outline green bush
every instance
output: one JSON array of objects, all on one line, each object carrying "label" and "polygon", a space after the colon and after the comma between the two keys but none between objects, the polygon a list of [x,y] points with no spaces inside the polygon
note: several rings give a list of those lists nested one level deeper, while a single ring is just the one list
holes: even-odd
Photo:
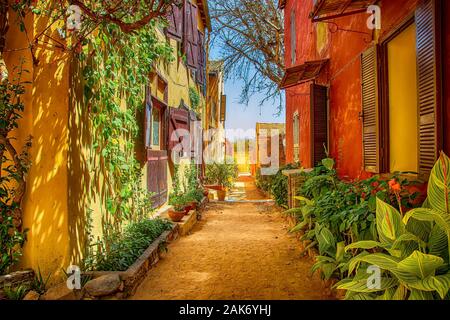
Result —
[{"label": "green bush", "polygon": [[238,176],[238,168],[236,164],[228,162],[220,163],[214,162],[214,163],[206,165],[206,175],[205,180],[206,184],[217,185],[230,189],[234,186],[234,182]]},{"label": "green bush", "polygon": [[[13,83],[6,79],[0,85],[0,179],[0,275],[8,273],[22,255],[22,248],[26,241],[27,237],[27,230],[22,228],[22,213],[21,202],[26,190],[26,175],[31,164],[29,154],[29,150],[31,147],[31,138],[27,139],[28,140],[21,150],[16,150],[15,145],[14,138],[11,132],[18,127],[24,107],[22,96],[25,92],[24,85],[18,80]],[[16,68],[19,78],[23,71],[21,68]]]},{"label": "green bush", "polygon": [[256,187],[265,192],[269,192],[270,193],[271,186],[273,179],[273,175],[264,175],[266,176],[261,175],[261,171],[259,168],[256,173],[255,181]]},{"label": "green bush", "polygon": [[[428,197],[422,208],[413,209],[406,213],[401,209],[397,209],[378,198],[376,205],[376,233],[373,240],[355,242],[345,247],[345,251],[352,252],[353,257],[348,263],[348,277],[342,280],[336,285],[338,289],[347,290],[346,299],[359,300],[363,299],[398,300],[413,300],[450,299],[450,270],[449,266],[450,218],[450,180],[448,175],[450,171],[450,159],[442,153],[440,158],[433,168],[428,185]],[[380,287],[368,286],[369,278],[371,274],[367,269],[372,266],[377,266],[381,271]]]},{"label": "green bush", "polygon": [[110,238],[106,243],[110,246],[106,249],[103,243],[98,244],[98,250],[86,263],[87,270],[106,271],[125,271],[137,260],[155,239],[159,237],[163,232],[170,229],[172,225],[169,221],[160,219],[147,219],[142,221],[129,224],[122,233],[115,233],[109,236]]},{"label": "green bush", "polygon": [[299,164],[288,164],[279,169],[279,171],[274,175],[261,175],[260,170],[257,171],[256,176],[256,186],[263,191],[268,192],[272,195],[277,205],[283,208],[288,208],[288,180],[287,176],[283,175],[283,170],[288,170],[299,169]]},{"label": "green bush", "polygon": [[320,255],[317,259],[317,263],[313,266],[313,271],[320,270],[322,277],[328,279],[333,277],[342,278],[347,274],[347,262],[352,256],[342,250],[345,246],[355,241],[368,241],[375,240],[377,236],[376,229],[376,199],[382,199],[398,209],[408,210],[414,207],[417,202],[418,192],[410,193],[407,188],[415,183],[401,178],[399,173],[394,175],[391,180],[382,180],[378,175],[369,179],[360,181],[343,181],[337,178],[333,159],[324,159],[321,165],[317,167],[311,172],[306,174],[308,178],[303,185],[297,198],[301,203],[300,208],[292,209],[285,212],[298,218],[298,224],[291,230],[292,232],[303,231],[302,240],[310,240],[311,242],[308,248],[317,247]]}]

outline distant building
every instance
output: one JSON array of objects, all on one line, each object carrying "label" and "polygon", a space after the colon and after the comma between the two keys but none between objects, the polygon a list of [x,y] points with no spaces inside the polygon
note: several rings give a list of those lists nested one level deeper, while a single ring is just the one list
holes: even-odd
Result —
[{"label": "distant building", "polygon": [[226,110],[227,99],[226,98],[224,86],[224,63],[221,59],[217,61],[211,60],[208,65],[208,79],[206,109],[204,121],[203,123],[205,132],[207,136],[207,141],[205,141],[205,152],[204,157],[207,162],[219,162],[224,161],[225,153],[225,132]]},{"label": "distant building", "polygon": [[[256,145],[255,156],[256,160],[255,165],[252,166],[252,174],[256,174],[256,172],[262,168],[273,168],[272,170],[268,170],[265,174],[274,174],[280,167],[284,166],[286,162],[285,141],[285,124],[279,123],[256,123]],[[273,142],[276,142],[277,146],[273,146]],[[276,150],[275,154],[272,153]]]}]

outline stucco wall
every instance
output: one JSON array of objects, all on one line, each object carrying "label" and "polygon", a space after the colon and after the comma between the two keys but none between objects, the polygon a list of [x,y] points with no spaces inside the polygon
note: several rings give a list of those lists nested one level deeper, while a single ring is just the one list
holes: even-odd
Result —
[{"label": "stucco wall", "polygon": [[[328,31],[324,31],[323,24],[310,22],[309,14],[313,7],[313,1],[298,1],[288,0],[285,9],[286,51],[286,66],[291,67],[290,48],[290,10],[296,10],[297,48],[297,64],[320,59],[330,59],[329,63],[320,76],[316,83],[330,86],[329,97],[330,119],[330,154],[336,161],[338,174],[342,177],[355,178],[363,178],[370,175],[363,170],[362,125],[359,116],[361,105],[360,54],[366,50],[377,39],[386,35],[400,25],[405,18],[415,10],[418,0],[381,1],[382,19],[382,32],[373,32],[366,27],[367,14],[354,15],[333,20],[327,27]],[[299,111],[300,117],[300,159],[305,167],[311,166],[310,155],[310,106],[309,87],[306,83],[286,90],[287,162],[293,162],[293,148],[292,125],[294,111]],[[450,74],[449,59],[445,54],[447,75]],[[449,39],[449,32],[445,32],[448,47]],[[450,117],[447,109],[446,117],[449,124]],[[447,80],[446,87],[448,92],[450,87]],[[450,151],[448,141],[445,150]],[[339,28],[353,31],[338,30]],[[445,135],[450,138],[448,131]],[[450,99],[447,93],[446,100]],[[446,1],[447,11],[449,5]],[[446,28],[450,29],[447,23]]]},{"label": "stucco wall", "polygon": [[[33,65],[30,50],[22,50],[5,53],[5,61],[10,73],[11,80],[15,77],[13,67],[18,65],[20,57],[25,59],[24,67],[29,73],[24,74],[25,80],[29,80],[32,84],[26,85],[25,110],[18,129],[15,133],[18,137],[17,146],[21,146],[29,135],[33,135],[33,145],[31,149],[31,157],[32,165],[27,178],[27,191],[23,203],[24,227],[29,229],[28,240],[25,245],[23,258],[19,267],[25,268],[30,267],[36,270],[40,269],[44,277],[52,273],[51,282],[57,281],[61,276],[61,268],[67,264],[69,248],[68,213],[68,196],[67,192],[68,178],[67,158],[68,148],[68,120],[69,104],[68,100],[69,84],[69,65],[67,57],[61,52],[57,50],[45,50],[39,46],[35,51],[35,57],[39,60],[39,65]],[[10,15],[11,26],[6,38],[6,48],[10,50],[23,48],[28,46],[26,35],[18,30],[15,20],[15,13],[11,10]],[[47,24],[46,19],[29,17],[25,20],[25,26],[31,37],[45,28]],[[49,32],[56,32],[54,27]]]}]

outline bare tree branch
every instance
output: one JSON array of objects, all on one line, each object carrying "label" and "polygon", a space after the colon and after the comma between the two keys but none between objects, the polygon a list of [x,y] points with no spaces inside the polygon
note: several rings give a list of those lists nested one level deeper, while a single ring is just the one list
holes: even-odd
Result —
[{"label": "bare tree branch", "polygon": [[244,85],[241,94],[241,103],[248,103],[251,96],[257,93],[265,95],[260,104],[272,99],[278,100],[278,111],[281,111],[281,96],[278,87],[284,72],[284,21],[282,13],[277,7],[277,0],[223,0],[223,1],[210,1],[211,15],[213,26],[213,44],[221,49],[220,54],[225,63],[225,70],[227,77],[243,81]]}]

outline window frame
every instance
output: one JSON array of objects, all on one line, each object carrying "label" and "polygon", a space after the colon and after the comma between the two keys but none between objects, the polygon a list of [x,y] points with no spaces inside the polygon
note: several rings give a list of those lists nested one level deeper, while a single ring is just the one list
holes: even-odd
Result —
[{"label": "window frame", "polygon": [[[151,111],[151,115],[150,120],[151,124],[150,131],[150,145],[152,150],[161,150],[162,141],[161,136],[162,130],[161,126],[162,122],[162,111],[160,107],[154,105]],[[154,122],[155,124],[154,117],[154,112],[157,111],[158,113],[158,122],[157,120],[158,126],[158,136],[159,140],[158,145],[154,144]]]},{"label": "window frame", "polygon": [[290,20],[290,31],[291,35],[290,44],[291,48],[290,52],[291,56],[291,65],[295,65],[297,61],[297,43],[296,16],[296,12],[294,8],[291,13]]},{"label": "window frame", "polygon": [[300,162],[300,119],[299,112],[295,111],[293,115],[293,161],[296,162]]},{"label": "window frame", "polygon": [[[414,12],[405,18],[400,24],[400,25],[381,39],[380,40],[378,60],[379,71],[378,73],[379,79],[378,83],[380,109],[379,135],[380,151],[380,172],[383,174],[391,174],[390,163],[390,134],[389,117],[390,111],[389,80],[388,57],[388,44],[413,24],[415,23],[415,19]],[[418,177],[418,173],[416,174],[408,174],[407,176],[417,180]]]}]

